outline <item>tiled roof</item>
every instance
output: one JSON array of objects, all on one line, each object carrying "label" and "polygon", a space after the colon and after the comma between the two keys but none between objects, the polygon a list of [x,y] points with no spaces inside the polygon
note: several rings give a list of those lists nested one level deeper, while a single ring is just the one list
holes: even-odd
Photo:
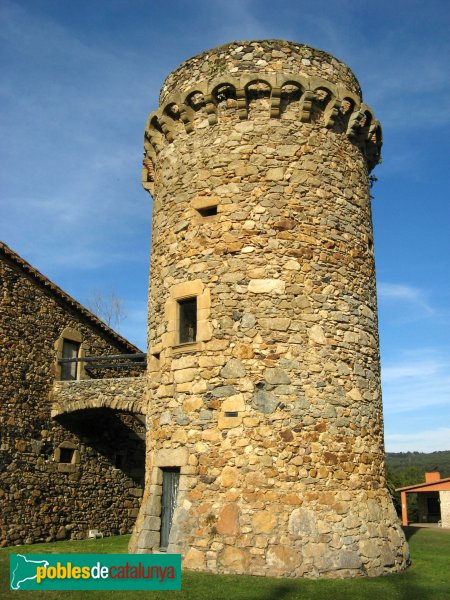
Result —
[{"label": "tiled roof", "polygon": [[450,482],[450,478],[442,478],[444,479],[440,479],[433,481],[425,482],[411,485],[399,488],[396,488],[396,491],[401,491],[412,490],[416,488],[421,488],[430,486],[443,484],[449,482]]}]

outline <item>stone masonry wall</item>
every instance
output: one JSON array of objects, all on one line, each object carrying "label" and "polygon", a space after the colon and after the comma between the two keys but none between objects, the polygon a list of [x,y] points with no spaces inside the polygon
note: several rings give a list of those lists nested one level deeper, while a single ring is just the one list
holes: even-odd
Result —
[{"label": "stone masonry wall", "polygon": [[167,77],[161,89],[160,99],[161,105],[165,102],[168,95],[173,92],[188,89],[193,84],[197,84],[201,81],[209,81],[218,78],[225,73],[234,75],[242,73],[257,72],[262,75],[281,72],[296,75],[316,76],[325,78],[328,82],[336,84],[341,83],[357,95],[361,95],[361,89],[355,76],[347,66],[333,56],[323,51],[302,44],[298,44],[281,40],[259,40],[257,41],[235,42],[201,53],[187,60]]},{"label": "stone masonry wall", "polygon": [[[106,534],[130,532],[136,517],[142,493],[145,426],[130,414],[115,414],[110,410],[82,411],[56,420],[51,417],[51,403],[49,395],[55,380],[55,342],[67,327],[80,332],[87,355],[129,353],[131,345],[120,341],[95,324],[52,291],[50,282],[44,283],[31,274],[2,252],[1,257],[1,319],[0,324],[2,343],[0,390],[1,396],[0,431],[0,498],[2,510],[0,516],[0,546],[68,538],[85,538],[89,529],[97,529]],[[71,464],[57,462],[60,445],[74,451],[74,458]],[[115,461],[121,461],[117,469]],[[118,452],[123,458],[117,459]]]},{"label": "stone masonry wall", "polygon": [[439,493],[441,513],[441,517],[442,527],[446,528],[450,528],[450,491],[441,491]]},{"label": "stone masonry wall", "polygon": [[[162,107],[150,116],[146,128],[144,185],[154,196],[149,325],[149,387],[146,490],[130,548],[139,552],[159,552],[162,468],[180,467],[180,484],[168,551],[182,552],[186,568],[222,572],[282,576],[334,576],[377,575],[405,568],[408,556],[407,546],[385,484],[373,241],[368,176],[379,155],[382,131],[369,108],[361,104],[357,83],[348,68],[329,56],[301,45],[273,41],[232,43],[188,60],[167,79],[161,94]],[[199,330],[194,344],[176,344],[176,299],[197,295]],[[201,212],[217,205],[217,215]]]},{"label": "stone masonry wall", "polygon": [[52,417],[79,410],[106,408],[128,412],[132,414],[143,414],[147,383],[147,377],[125,377],[123,378],[113,378],[77,381],[59,381],[54,384],[50,394]]}]

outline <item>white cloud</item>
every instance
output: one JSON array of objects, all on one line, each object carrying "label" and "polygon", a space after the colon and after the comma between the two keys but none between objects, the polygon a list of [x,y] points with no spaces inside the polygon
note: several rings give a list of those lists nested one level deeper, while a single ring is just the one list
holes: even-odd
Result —
[{"label": "white cloud", "polygon": [[421,431],[405,434],[385,434],[385,443],[386,451],[391,452],[406,452],[410,451],[427,452],[450,450],[450,427],[442,427],[432,430]]},{"label": "white cloud", "polygon": [[387,366],[382,369],[382,375],[384,383],[397,381],[406,379],[428,377],[438,374],[443,366],[442,363],[431,361],[424,361],[426,362],[400,364]]},{"label": "white cloud", "polygon": [[377,282],[377,289],[378,297],[381,302],[386,301],[396,301],[408,304],[412,307],[421,309],[421,314],[428,316],[434,314],[434,310],[427,301],[426,294],[418,288],[412,286],[401,284],[382,282]]},{"label": "white cloud", "polygon": [[388,418],[399,418],[392,416],[407,413],[419,413],[424,410],[429,416],[431,411],[436,413],[450,409],[450,353],[448,348],[425,348],[403,353],[396,361],[388,362],[383,362],[381,371],[383,396],[384,412]]}]

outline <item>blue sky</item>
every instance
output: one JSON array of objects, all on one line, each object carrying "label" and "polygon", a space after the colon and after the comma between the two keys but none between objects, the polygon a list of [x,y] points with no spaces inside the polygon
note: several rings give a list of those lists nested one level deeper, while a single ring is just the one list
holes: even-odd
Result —
[{"label": "blue sky", "polygon": [[450,449],[450,212],[448,195],[450,128],[450,4],[447,0],[346,1],[318,2],[299,0],[199,0],[163,2],[156,0],[1,0],[0,5],[0,91],[1,111],[0,238],[83,304],[94,289],[117,292],[127,304],[127,318],[120,332],[141,347],[145,347],[146,298],[150,241],[151,199],[140,187],[143,131],[148,113],[156,108],[159,89],[165,76],[187,57],[231,40],[279,38],[305,43],[331,53],[351,66],[361,84],[365,99],[383,125],[383,163],[375,169],[373,210],[378,284],[386,445],[388,451]]}]

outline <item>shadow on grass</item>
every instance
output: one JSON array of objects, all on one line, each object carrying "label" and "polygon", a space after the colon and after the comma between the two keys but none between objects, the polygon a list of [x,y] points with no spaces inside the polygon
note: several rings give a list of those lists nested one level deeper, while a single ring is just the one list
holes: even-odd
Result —
[{"label": "shadow on grass", "polygon": [[419,531],[419,528],[410,526],[406,526],[401,528],[403,529],[407,542]]},{"label": "shadow on grass", "polygon": [[260,597],[261,600],[282,600],[292,594],[292,587],[287,585],[282,584],[273,587],[268,594]]}]

